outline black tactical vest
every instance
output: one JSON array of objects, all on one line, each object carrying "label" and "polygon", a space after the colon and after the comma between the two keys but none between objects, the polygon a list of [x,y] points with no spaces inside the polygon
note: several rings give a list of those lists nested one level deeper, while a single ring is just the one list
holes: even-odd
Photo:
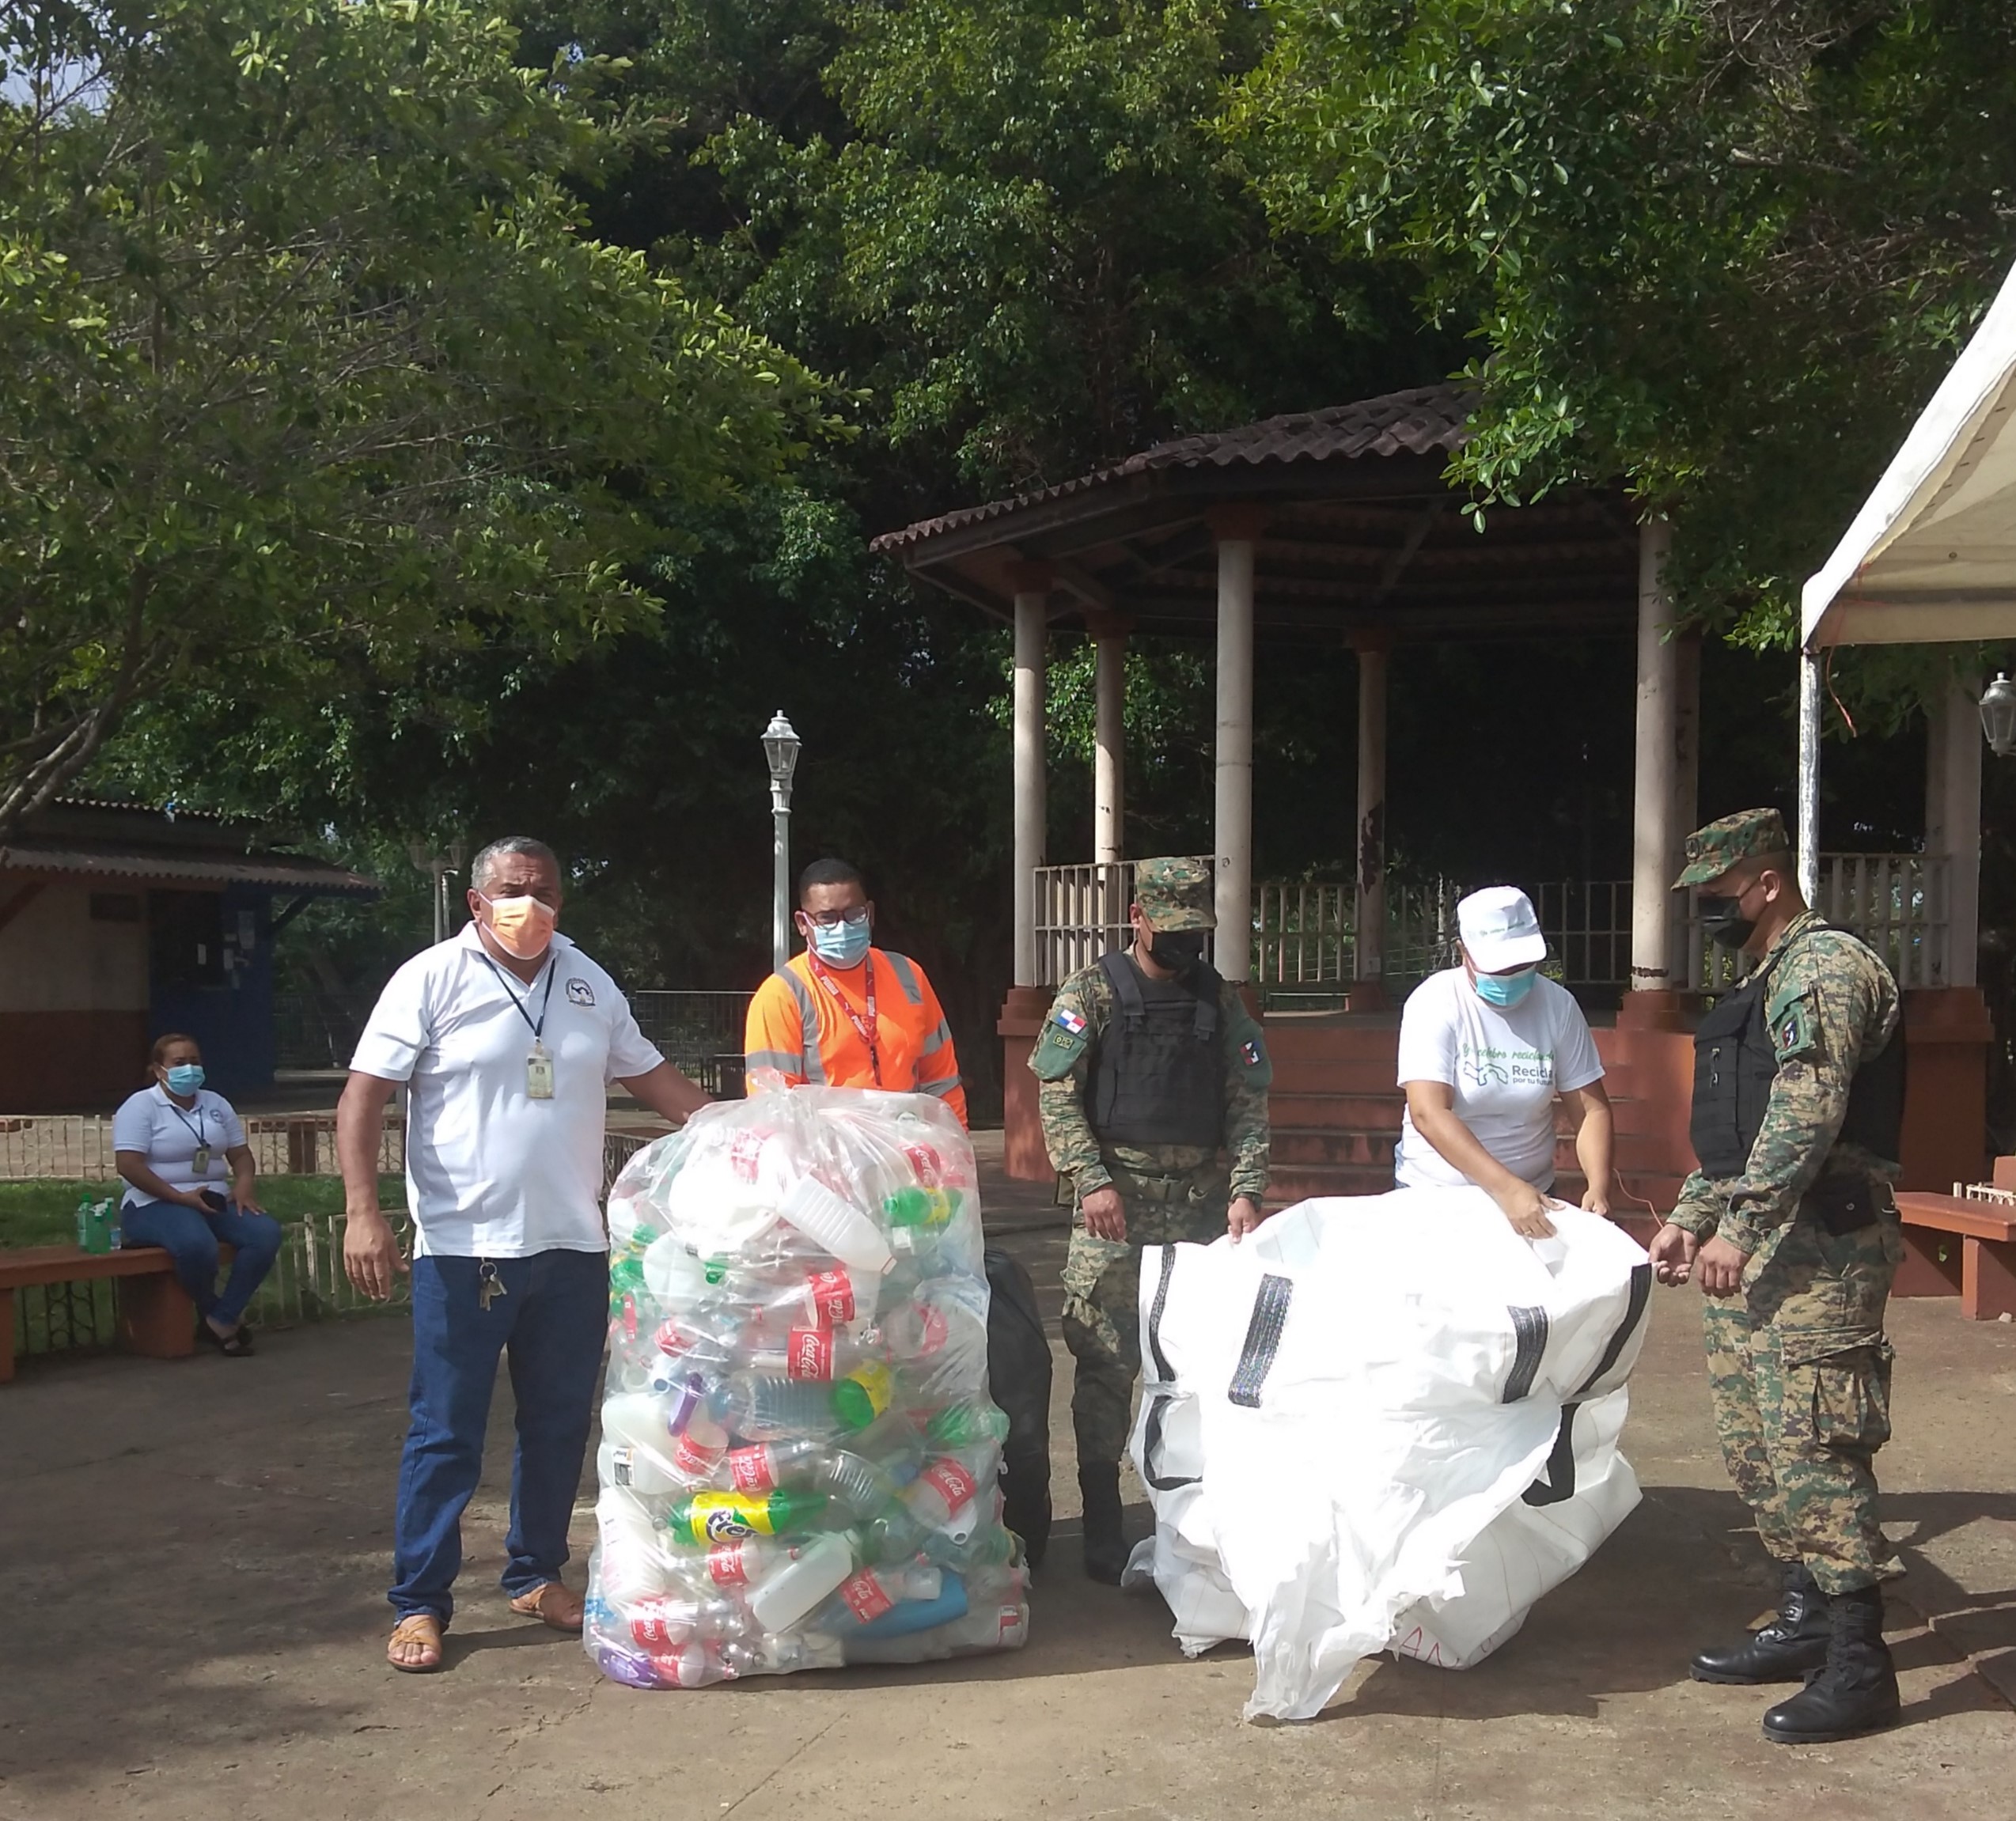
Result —
[{"label": "black tactical vest", "polygon": [[1116,997],[1116,1012],[1100,1038],[1089,1118],[1093,1131],[1105,1142],[1140,1147],[1172,1145],[1215,1149],[1222,1141],[1225,1070],[1218,1003],[1220,978],[1207,964],[1168,982],[1148,979],[1124,952],[1105,955],[1100,964]]},{"label": "black tactical vest", "polygon": [[[1695,1035],[1696,1057],[1690,1138],[1703,1173],[1713,1179],[1738,1177],[1747,1169],[1751,1150],[1764,1120],[1778,1064],[1767,1014],[1770,976],[1775,968],[1766,968],[1722,997],[1702,1020]],[[1905,1043],[1900,1022],[1881,1054],[1863,1058],[1851,1081],[1847,1110],[1836,1143],[1854,1142],[1886,1161],[1898,1160],[1905,1081]]]}]

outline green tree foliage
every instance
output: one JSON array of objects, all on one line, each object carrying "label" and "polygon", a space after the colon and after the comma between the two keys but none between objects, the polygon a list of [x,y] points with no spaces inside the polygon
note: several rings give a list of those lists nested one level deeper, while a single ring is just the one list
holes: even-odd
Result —
[{"label": "green tree foliage", "polygon": [[1517,502],[1564,479],[1626,478],[1646,504],[1676,520],[1675,577],[1692,608],[1754,643],[1787,639],[1798,581],[1824,558],[2007,268],[2016,236],[2016,11],[1988,0],[1268,0],[1275,35],[1266,60],[1245,82],[1234,119],[1279,224],[1404,262],[1423,274],[1429,308],[1476,337],[1480,426],[1454,471],[1489,498]]},{"label": "green tree foliage", "polygon": [[316,723],[333,697],[400,684],[460,655],[502,648],[549,666],[649,620],[657,604],[630,566],[678,542],[654,503],[673,497],[692,511],[775,476],[817,426],[816,388],[798,366],[623,250],[587,237],[567,180],[592,175],[616,136],[513,60],[515,33],[462,0],[169,0],[170,3],[11,8],[0,17],[0,354],[9,380],[0,428],[0,556],[9,609],[0,629],[0,834],[78,774],[134,707],[210,698],[292,731],[267,763],[327,767]]}]

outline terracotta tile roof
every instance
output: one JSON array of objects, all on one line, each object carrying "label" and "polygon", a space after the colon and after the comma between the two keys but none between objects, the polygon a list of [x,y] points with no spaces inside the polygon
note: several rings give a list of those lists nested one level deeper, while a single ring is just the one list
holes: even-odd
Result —
[{"label": "terracotta tile roof", "polygon": [[1408,453],[1452,452],[1464,442],[1476,396],[1453,384],[1410,389],[1318,411],[1284,415],[1228,430],[1188,437],[1154,446],[1115,464],[1063,483],[939,515],[873,539],[870,549],[881,555],[896,552],[946,532],[1011,515],[1028,507],[1093,490],[1133,476],[1163,470],[1326,460]]}]

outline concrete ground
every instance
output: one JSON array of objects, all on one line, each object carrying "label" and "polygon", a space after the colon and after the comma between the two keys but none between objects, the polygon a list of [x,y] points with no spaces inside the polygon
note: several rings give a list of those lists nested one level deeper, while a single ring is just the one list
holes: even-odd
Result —
[{"label": "concrete ground", "polygon": [[[496,1587],[509,1482],[508,1391],[501,1384],[487,1477],[466,1525],[469,1556],[445,1675],[405,1678],[382,1663],[392,1475],[405,1419],[407,1326],[396,1317],[305,1327],[263,1337],[257,1359],[161,1365],[115,1357],[30,1363],[0,1398],[0,1558],[9,1565],[0,1634],[0,1817],[13,1821],[135,1816],[332,1821],[337,1817],[821,1816],[1315,1817],[1741,1816],[1791,1812],[1847,1821],[2009,1815],[2016,1796],[2016,1327],[1964,1323],[1952,1300],[1897,1305],[1897,1441],[1883,1457],[1889,1520],[1908,1566],[1890,1609],[1907,1708],[1901,1727],[1875,1740],[1801,1751],[1764,1743],[1756,1722],[1772,1694],[1692,1683],[1687,1653],[1734,1633],[1770,1600],[1770,1581],[1714,1453],[1690,1291],[1660,1293],[1624,1444],[1646,1485],[1646,1501],[1582,1573],[1548,1599],[1499,1656],[1461,1675],[1388,1660],[1364,1665],[1319,1722],[1271,1730],[1241,1724],[1251,1662],[1237,1648],[1183,1660],[1159,1602],[1085,1582],[1068,1517],[1034,1586],[1032,1641],[1021,1653],[907,1670],[824,1673],[681,1694],[640,1694],[600,1680],[575,1642],[510,1616]],[[995,1200],[992,1217],[1033,1269],[1054,1319],[1063,1236],[1038,1191]],[[1076,1509],[1061,1348],[1055,1426],[1060,1510]],[[584,1553],[593,1523],[584,1497],[574,1534]]]}]

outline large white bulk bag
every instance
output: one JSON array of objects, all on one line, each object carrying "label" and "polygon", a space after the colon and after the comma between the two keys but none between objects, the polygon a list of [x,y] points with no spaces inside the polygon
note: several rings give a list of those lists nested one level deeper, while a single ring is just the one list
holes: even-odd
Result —
[{"label": "large white bulk bag", "polygon": [[1252,1639],[1257,1671],[1248,1718],[1305,1719],[1321,1710],[1360,1658],[1389,1649],[1451,1668],[1475,1664],[1516,1631],[1534,1601],[1575,1571],[1638,1501],[1637,1482],[1616,1447],[1627,1408],[1624,1385],[1643,1342],[1651,1270],[1642,1248],[1607,1220],[1577,1210],[1556,1211],[1556,1240],[1525,1240],[1481,1191],[1464,1188],[1307,1202],[1276,1216],[1242,1243],[1144,1247],[1140,1294],[1145,1388],[1132,1450],[1156,1512],[1156,1534],[1136,1550],[1130,1578],[1152,1577],[1175,1615],[1177,1641],[1192,1653],[1232,1636]]}]

